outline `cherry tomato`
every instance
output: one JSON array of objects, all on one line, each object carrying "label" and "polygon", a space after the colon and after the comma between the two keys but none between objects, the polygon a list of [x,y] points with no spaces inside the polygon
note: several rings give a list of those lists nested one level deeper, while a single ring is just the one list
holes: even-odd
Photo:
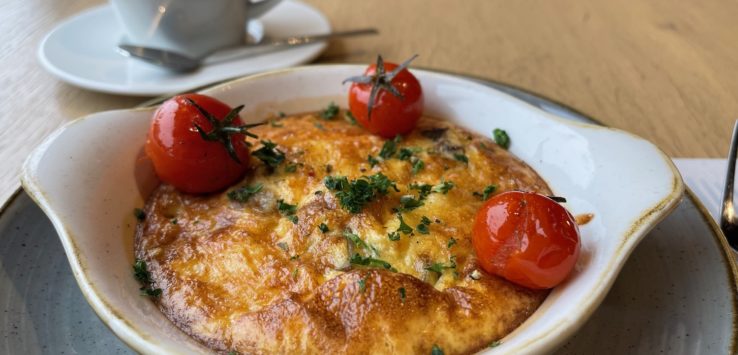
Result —
[{"label": "cherry tomato", "polygon": [[[223,142],[205,140],[198,131],[195,125],[199,126],[206,132],[212,132],[213,126],[199,110],[187,100],[190,99],[221,122],[231,110],[228,105],[211,97],[198,94],[186,94],[173,97],[162,104],[154,114],[145,148],[146,153],[153,163],[155,171],[161,180],[186,193],[208,193],[223,189],[239,180],[247,171],[249,160],[249,151],[243,134],[237,133],[229,136],[239,163],[231,157]],[[242,125],[240,118],[236,117],[232,123],[233,127]]]},{"label": "cherry tomato", "polygon": [[[358,122],[369,131],[385,138],[392,138],[400,134],[406,134],[413,130],[423,111],[424,99],[421,86],[416,77],[407,69],[402,69],[389,83],[401,94],[402,98],[396,96],[385,89],[379,89],[372,106],[371,117],[368,111],[369,100],[373,85],[377,83],[352,83],[349,92],[349,109]],[[377,64],[371,64],[364,73],[365,76],[375,76],[377,71]],[[386,62],[384,64],[385,72],[388,73],[397,68],[397,64]]]},{"label": "cherry tomato", "polygon": [[578,227],[572,215],[560,204],[545,196],[536,193],[512,191],[499,194],[491,198],[478,210],[473,228],[472,241],[479,263],[485,271],[502,277],[514,283],[533,289],[543,289],[555,287],[566,278],[576,263],[580,250],[580,239]]}]

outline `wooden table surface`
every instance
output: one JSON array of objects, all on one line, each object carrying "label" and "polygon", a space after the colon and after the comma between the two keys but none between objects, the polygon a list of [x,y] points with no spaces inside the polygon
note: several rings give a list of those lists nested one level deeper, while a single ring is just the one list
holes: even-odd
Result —
[{"label": "wooden table surface", "polygon": [[[400,61],[415,53],[421,54],[414,65],[492,79],[533,91],[577,109],[608,125],[630,131],[652,141],[673,157],[723,157],[727,152],[732,124],[738,116],[738,2],[723,0],[687,1],[659,0],[568,0],[548,1],[468,0],[459,3],[439,0],[368,1],[305,0],[325,13],[336,30],[373,26],[381,31],[378,37],[334,41],[317,62],[372,62],[378,52],[389,60]],[[99,0],[3,0],[0,4],[0,90],[2,113],[0,117],[0,205],[17,189],[19,172],[23,160],[40,141],[61,124],[88,113],[137,105],[148,98],[118,96],[88,91],[63,83],[42,69],[36,58],[36,51],[43,36],[62,20],[84,9],[105,3]]]}]

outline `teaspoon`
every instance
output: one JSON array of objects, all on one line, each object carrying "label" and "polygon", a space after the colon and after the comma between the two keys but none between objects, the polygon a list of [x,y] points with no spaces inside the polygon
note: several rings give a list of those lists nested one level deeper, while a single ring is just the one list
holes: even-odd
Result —
[{"label": "teaspoon", "polygon": [[[325,34],[316,35],[296,36],[278,39],[264,41],[259,43],[246,45],[236,50],[228,49],[228,55],[218,58],[218,62],[240,58],[249,57],[303,45],[311,44],[319,41],[342,37],[379,34],[377,30],[373,28],[336,32]],[[118,47],[122,54],[134,58],[178,72],[191,72],[206,64],[206,59],[218,52],[207,53],[197,57],[193,57],[173,51],[163,49],[125,44],[119,44]]]}]

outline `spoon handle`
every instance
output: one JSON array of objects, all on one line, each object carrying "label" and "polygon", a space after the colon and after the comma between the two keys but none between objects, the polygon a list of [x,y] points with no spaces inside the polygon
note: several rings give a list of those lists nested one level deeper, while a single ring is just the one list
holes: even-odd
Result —
[{"label": "spoon handle", "polygon": [[259,55],[287,49],[298,46],[306,45],[329,39],[341,37],[347,37],[378,34],[378,31],[374,28],[366,28],[353,30],[333,32],[325,34],[295,36],[270,40],[269,38],[257,44],[248,45],[229,50],[221,50],[201,58],[204,65],[210,65]]},{"label": "spoon handle", "polygon": [[255,47],[270,46],[274,47],[279,46],[290,46],[307,44],[319,41],[324,40],[342,37],[347,37],[379,34],[376,28],[366,28],[364,29],[360,29],[345,31],[341,31],[324,34],[299,36],[295,36],[284,38],[264,41],[260,43],[247,46],[245,47]]}]

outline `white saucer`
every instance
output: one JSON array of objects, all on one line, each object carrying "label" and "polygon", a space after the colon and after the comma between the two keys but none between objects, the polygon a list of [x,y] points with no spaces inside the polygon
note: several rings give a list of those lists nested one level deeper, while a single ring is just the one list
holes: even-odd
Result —
[{"label": "white saucer", "polygon": [[[208,65],[193,73],[177,74],[134,59],[125,57],[118,53],[116,47],[124,36],[123,30],[116,19],[111,6],[103,5],[83,12],[61,23],[44,38],[40,45],[38,56],[43,67],[62,80],[73,85],[96,91],[128,95],[158,95],[181,92],[234,77],[306,63],[316,58],[328,45],[324,42],[257,56]],[[318,34],[331,32],[330,25],[326,17],[313,7],[295,0],[285,0],[258,20],[262,26],[249,26],[249,31],[262,27],[267,37],[277,38],[301,34]]]}]

